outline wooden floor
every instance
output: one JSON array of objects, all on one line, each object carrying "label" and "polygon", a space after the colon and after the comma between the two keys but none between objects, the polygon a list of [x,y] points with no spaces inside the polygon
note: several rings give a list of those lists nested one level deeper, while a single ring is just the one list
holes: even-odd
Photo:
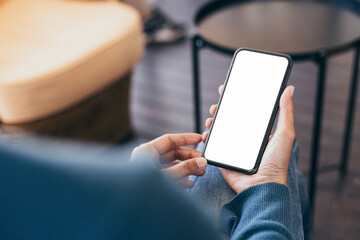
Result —
[{"label": "wooden floor", "polygon": [[[138,136],[152,138],[168,132],[192,132],[194,127],[193,114],[191,61],[190,40],[178,44],[158,47],[149,47],[144,57],[135,69],[132,94],[132,117],[135,130]],[[324,174],[319,177],[315,217],[314,239],[359,239],[360,232],[360,103],[358,100],[357,113],[353,135],[348,177],[342,181],[336,172]],[[338,162],[340,158],[340,150],[345,117],[345,113],[353,52],[350,51],[330,59],[327,75],[324,116],[320,156],[321,166]],[[289,82],[296,87],[294,99],[295,100],[296,116],[295,126],[300,147],[300,159],[299,168],[304,172],[308,171],[309,162],[310,140],[312,129],[312,125],[316,77],[317,70],[315,65],[310,62],[295,63]],[[223,83],[231,58],[206,49],[201,52],[201,85],[203,121],[209,116],[208,109],[210,105],[216,103],[218,99],[217,90],[218,86]],[[161,3],[162,8],[177,20],[187,23],[190,35],[194,32],[192,24],[193,15],[196,8],[202,4],[205,0],[186,0],[178,1],[168,0]]]}]

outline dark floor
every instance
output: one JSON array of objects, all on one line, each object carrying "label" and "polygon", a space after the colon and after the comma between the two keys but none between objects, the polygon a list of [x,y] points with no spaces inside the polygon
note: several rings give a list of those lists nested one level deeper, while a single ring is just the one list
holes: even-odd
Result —
[{"label": "dark floor", "polygon": [[[187,40],[176,45],[148,48],[145,56],[135,71],[133,84],[132,113],[135,131],[139,136],[151,138],[170,132],[188,132],[193,130],[192,79],[191,71],[190,42]],[[359,239],[360,232],[360,116],[356,116],[348,175],[342,182],[336,172],[324,174],[319,177],[315,217],[314,239]],[[323,128],[320,157],[321,165],[338,162],[340,157],[340,150],[345,114],[345,109],[349,85],[351,64],[354,52],[350,51],[332,58],[329,62]],[[316,77],[316,67],[312,62],[295,63],[289,83],[295,85],[296,128],[298,141],[300,146],[300,161],[299,168],[303,171],[308,171],[310,145]],[[224,80],[231,58],[214,52],[210,50],[203,50],[201,54],[201,75],[203,120],[209,117],[208,107],[218,101],[217,88]],[[174,18],[188,24],[190,35],[194,32],[191,24],[195,9],[205,1],[201,0],[184,0],[180,1],[169,0],[161,2],[161,6]],[[357,114],[359,112],[360,104],[357,104]]]}]

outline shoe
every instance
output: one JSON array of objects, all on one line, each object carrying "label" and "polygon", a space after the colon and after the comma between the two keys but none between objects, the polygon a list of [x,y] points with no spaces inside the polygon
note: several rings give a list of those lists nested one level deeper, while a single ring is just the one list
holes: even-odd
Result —
[{"label": "shoe", "polygon": [[146,36],[147,45],[166,44],[174,43],[179,41],[185,38],[186,34],[186,30],[184,25],[175,23],[167,16],[162,12],[158,9],[154,9],[150,18],[144,22],[144,29]]}]

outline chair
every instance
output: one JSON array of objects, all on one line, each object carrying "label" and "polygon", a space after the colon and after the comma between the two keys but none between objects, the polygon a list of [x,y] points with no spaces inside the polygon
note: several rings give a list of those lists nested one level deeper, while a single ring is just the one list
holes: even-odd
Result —
[{"label": "chair", "polygon": [[131,72],[133,67],[140,58],[144,50],[144,44],[141,18],[135,9],[123,3],[115,1],[40,0],[0,0],[0,119],[2,123],[1,128],[9,132],[16,131],[34,132],[51,136],[76,138],[100,141],[120,141],[130,134],[129,100]]}]

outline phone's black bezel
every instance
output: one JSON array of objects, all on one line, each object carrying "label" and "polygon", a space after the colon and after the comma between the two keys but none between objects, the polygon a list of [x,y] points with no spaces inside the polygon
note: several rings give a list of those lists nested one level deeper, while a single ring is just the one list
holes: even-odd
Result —
[{"label": "phone's black bezel", "polygon": [[259,152],[254,168],[250,170],[240,168],[222,163],[211,160],[205,157],[205,152],[207,147],[208,141],[210,137],[214,123],[215,123],[217,114],[220,107],[223,96],[222,93],[220,97],[218,103],[218,107],[215,113],[214,118],[211,125],[208,136],[206,140],[204,149],[202,152],[202,157],[206,158],[209,164],[219,167],[240,172],[247,174],[255,174],[258,169],[263,155],[266,148],[271,131],[276,118],[279,107],[280,98],[283,92],[286,87],[289,78],[293,63],[291,58],[289,55],[259,50],[248,48],[240,48],[235,51],[233,56],[232,61],[225,80],[223,94],[225,92],[229,77],[231,73],[234,62],[237,55],[240,51],[248,51],[260,53],[277,56],[283,57],[288,60],[288,65],[280,88],[275,103],[268,126],[263,139]]}]

